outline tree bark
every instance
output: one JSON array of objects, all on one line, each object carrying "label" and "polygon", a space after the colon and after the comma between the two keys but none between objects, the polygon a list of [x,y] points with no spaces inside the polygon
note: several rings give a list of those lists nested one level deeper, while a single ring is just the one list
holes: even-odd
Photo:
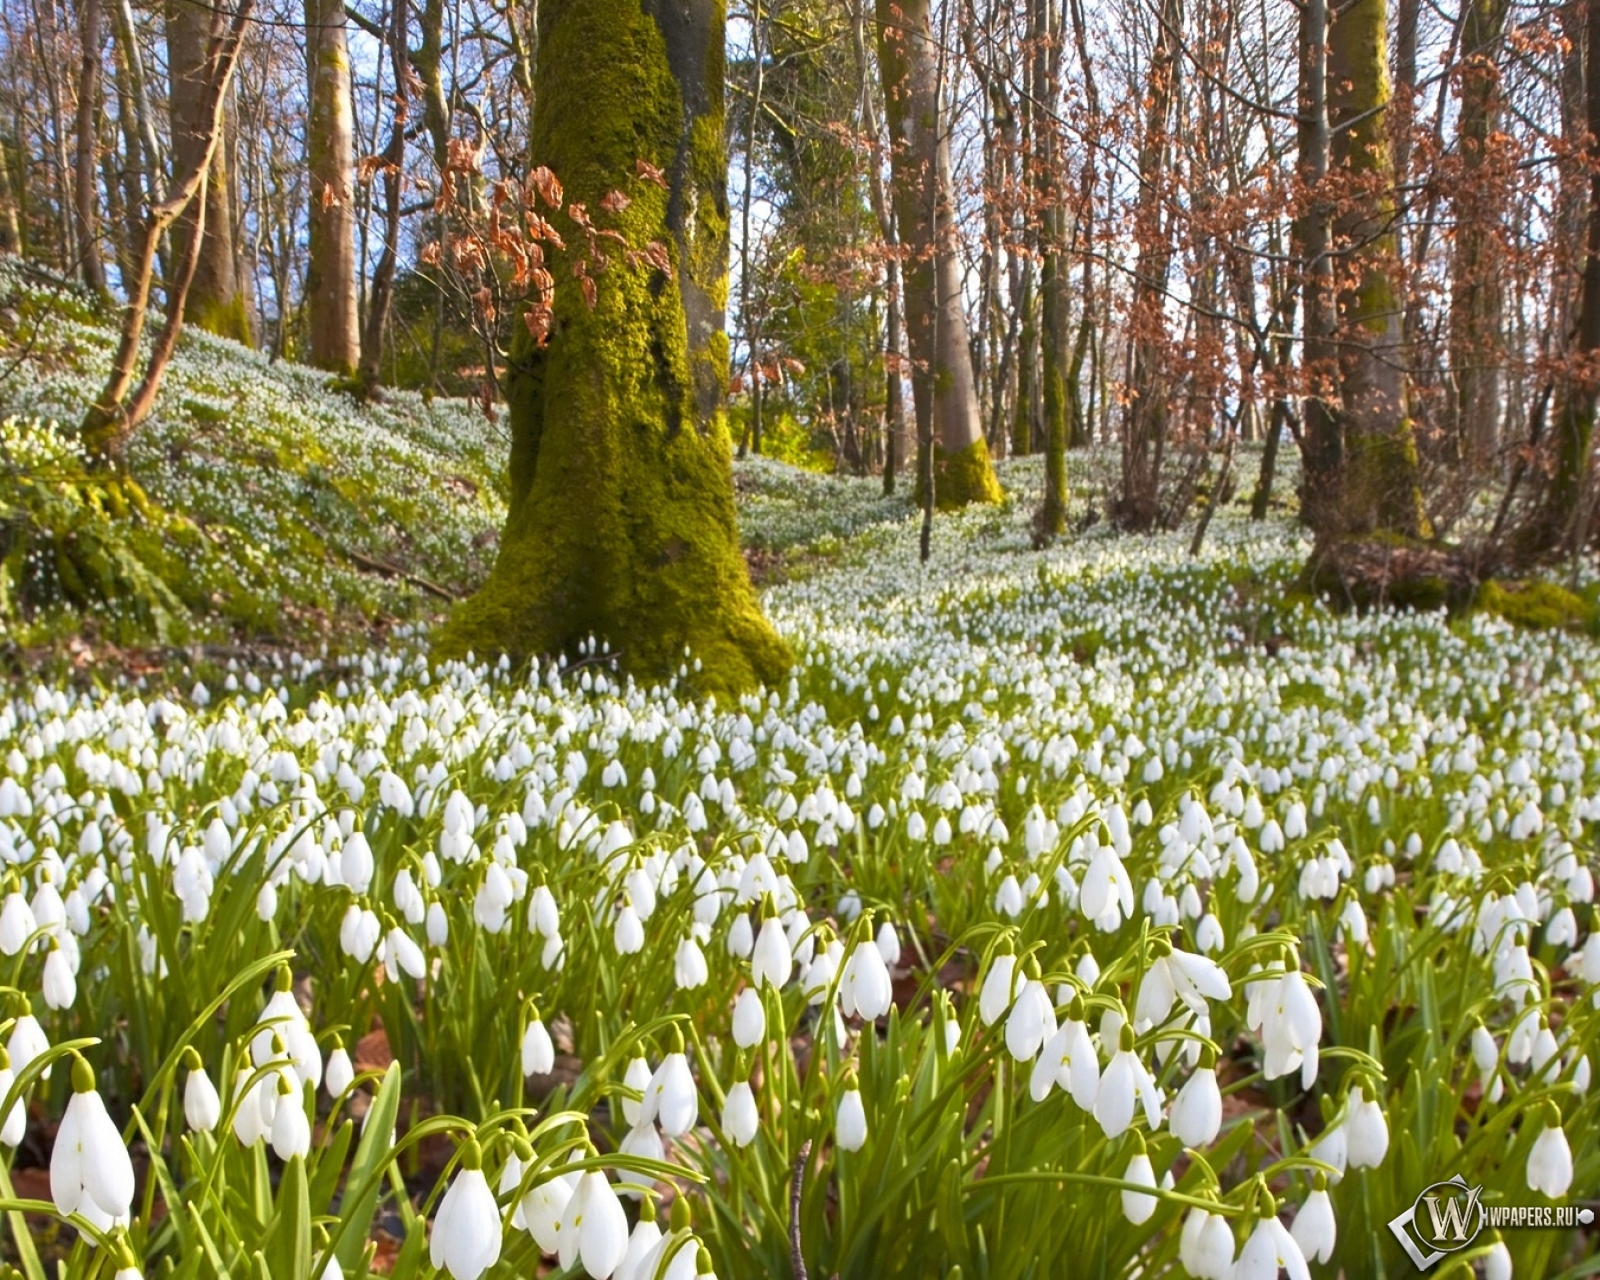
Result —
[{"label": "tree bark", "polygon": [[103,300],[110,298],[102,250],[99,214],[98,133],[102,102],[102,64],[103,26],[100,0],[79,0],[80,66],[76,126],[76,149],[73,192],[80,275],[86,287]]},{"label": "tree bark", "polygon": [[[205,228],[205,191],[222,131],[226,97],[255,0],[241,0],[226,27],[207,42],[201,65],[193,72],[198,89],[193,120],[198,126],[186,163],[178,170],[164,200],[154,205],[146,219],[136,272],[125,284],[127,296],[118,346],[107,381],[83,420],[79,431],[87,452],[104,466],[120,462],[127,441],[152,408],[184,322],[187,300],[203,249]],[[140,375],[138,366],[143,329],[151,299],[158,249],[169,228],[191,208],[195,225],[168,289],[166,317]]]},{"label": "tree bark", "polygon": [[1600,399],[1600,153],[1600,20],[1600,0],[1590,0],[1584,5],[1583,26],[1585,63],[1584,96],[1587,130],[1589,182],[1584,265],[1579,288],[1578,313],[1569,351],[1569,371],[1553,417],[1551,467],[1533,512],[1516,534],[1516,551],[1522,559],[1533,559],[1564,549],[1580,531],[1578,526],[1590,467],[1597,403]]},{"label": "tree bark", "polygon": [[1051,0],[1029,0],[1029,20],[1033,67],[1033,94],[1036,107],[1033,137],[1038,159],[1030,171],[1041,236],[1041,351],[1040,372],[1045,461],[1045,492],[1034,520],[1035,541],[1046,542],[1065,532],[1068,495],[1065,459],[1069,431],[1067,396],[1067,314],[1065,252],[1065,216],[1058,182],[1055,120],[1060,49],[1058,25]]},{"label": "tree bark", "polygon": [[[540,10],[534,150],[564,181],[568,201],[598,212],[607,193],[620,188],[632,202],[606,219],[635,249],[664,242],[674,270],[670,275],[611,249],[591,306],[566,262],[556,271],[553,329],[547,346],[538,348],[525,325],[517,325],[506,377],[512,445],[509,512],[496,564],[486,585],[457,611],[438,638],[436,652],[443,656],[570,653],[590,635],[605,639],[629,671],[645,679],[669,677],[693,654],[692,686],[724,695],[778,680],[790,661],[787,649],[761,614],[738,546],[725,413],[729,354],[725,324],[729,247],[724,91],[724,19],[720,0],[544,0]],[[570,246],[586,239],[568,214],[549,213]],[[641,160],[663,173],[665,189],[634,175]]]},{"label": "tree bark", "polygon": [[904,282],[907,333],[913,367],[913,394],[920,441],[930,441],[933,496],[938,506],[947,508],[1001,499],[984,435],[974,380],[956,240],[950,149],[942,124],[939,65],[928,0],[877,0],[879,48],[892,150],[893,201],[901,239],[908,253]]},{"label": "tree bark", "polygon": [[1127,407],[1122,440],[1122,488],[1113,512],[1119,525],[1133,531],[1150,531],[1158,522],[1160,464],[1168,417],[1166,294],[1173,253],[1172,229],[1164,208],[1169,163],[1170,119],[1176,95],[1178,69],[1177,54],[1184,19],[1181,0],[1163,0],[1150,71],[1150,89],[1138,160],[1139,191],[1135,219],[1137,254],[1132,304]]},{"label": "tree bark", "polygon": [[1343,463],[1336,479],[1336,504],[1319,533],[1364,534],[1382,530],[1418,537],[1427,532],[1419,486],[1417,453],[1407,409],[1395,215],[1393,155],[1386,120],[1389,97],[1384,0],[1356,0],[1335,11],[1328,38],[1329,163],[1345,188],[1332,228],[1342,258],[1338,292],[1338,425]]},{"label": "tree bark", "polygon": [[[205,210],[194,275],[188,294],[186,321],[206,330],[251,345],[253,340],[249,299],[241,281],[235,237],[234,189],[226,137],[213,136],[205,110],[208,49],[228,24],[220,0],[168,0],[166,27],[170,82],[169,101],[174,171],[190,170],[195,157],[205,151],[212,159],[204,187]],[[200,210],[189,209],[174,228],[175,251],[180,258],[187,256],[187,240],[201,232]]]},{"label": "tree bark", "polygon": [[1504,355],[1502,339],[1504,288],[1501,272],[1501,242],[1496,232],[1504,192],[1499,186],[1494,138],[1499,128],[1502,104],[1499,72],[1495,60],[1509,11],[1509,0],[1468,0],[1463,22],[1461,100],[1458,133],[1461,175],[1452,188],[1456,227],[1450,269],[1450,364],[1455,386],[1453,417],[1459,454],[1481,461],[1494,455],[1501,410]]},{"label": "tree bark", "polygon": [[402,173],[405,156],[406,88],[409,68],[406,41],[408,0],[390,0],[388,52],[396,92],[389,138],[381,158],[381,170],[384,188],[382,249],[371,282],[362,337],[358,376],[362,394],[369,398],[376,395],[381,379],[381,367],[399,257]]},{"label": "tree bark", "polygon": [[357,309],[353,183],[354,129],[345,15],[342,0],[308,0],[306,7],[306,36],[310,106],[307,141],[310,183],[308,264],[305,288],[309,334],[309,361],[313,366],[347,376],[355,372],[360,362],[360,335]]}]

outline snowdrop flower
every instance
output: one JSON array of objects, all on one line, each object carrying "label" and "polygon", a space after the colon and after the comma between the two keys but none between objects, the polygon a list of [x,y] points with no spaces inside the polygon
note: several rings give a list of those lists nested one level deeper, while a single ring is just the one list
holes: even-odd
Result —
[{"label": "snowdrop flower", "polygon": [[738,1047],[746,1049],[754,1047],[764,1039],[766,1030],[766,1015],[760,993],[753,987],[747,987],[741,990],[735,1001],[732,1023],[732,1031],[734,1042]]},{"label": "snowdrop flower", "polygon": [[893,1002],[892,980],[880,948],[871,939],[855,944],[845,964],[839,986],[839,1002],[846,1016],[856,1015],[871,1023],[888,1012]]},{"label": "snowdrop flower", "polygon": [[1337,1239],[1336,1221],[1324,1174],[1318,1172],[1314,1180],[1313,1189],[1297,1213],[1291,1228],[1291,1234],[1307,1260],[1324,1263],[1331,1258]]},{"label": "snowdrop flower", "polygon": [[645,937],[643,927],[638,915],[630,901],[625,901],[617,916],[613,931],[613,940],[615,949],[618,955],[629,955],[638,953],[644,947]]},{"label": "snowdrop flower", "polygon": [[273,1036],[281,1037],[283,1047],[301,1081],[316,1086],[321,1082],[323,1065],[321,1052],[307,1020],[292,991],[292,974],[286,965],[278,970],[275,991],[264,1007],[258,1019],[259,1029],[251,1041],[251,1057],[256,1067],[263,1067],[273,1060]]},{"label": "snowdrop flower", "polygon": [[837,1144],[842,1150],[854,1152],[859,1151],[864,1144],[868,1133],[867,1122],[861,1095],[853,1077],[847,1076],[845,1090],[837,1107],[835,1136]]},{"label": "snowdrop flower", "polygon": [[521,1040],[521,1064],[523,1076],[547,1075],[553,1070],[555,1059],[555,1050],[551,1037],[536,1010],[530,1009],[530,1019]]},{"label": "snowdrop flower", "polygon": [[654,1200],[647,1196],[641,1203],[639,1217],[629,1237],[626,1251],[614,1274],[614,1280],[653,1280],[653,1272],[644,1269],[644,1261],[659,1245],[664,1237],[657,1222]]},{"label": "snowdrop flower", "polygon": [[1289,1231],[1274,1215],[1259,1220],[1240,1253],[1233,1272],[1234,1280],[1275,1280],[1281,1268],[1292,1280],[1310,1280],[1310,1272],[1302,1250]]},{"label": "snowdrop flower", "polygon": [[1565,1196],[1573,1181],[1573,1162],[1569,1143],[1562,1127],[1560,1114],[1553,1104],[1546,1104],[1543,1126],[1529,1153],[1526,1168],[1526,1179],[1530,1190],[1540,1191],[1552,1200],[1557,1200]]},{"label": "snowdrop flower", "polygon": [[72,1065],[72,1094],[56,1135],[50,1166],[51,1197],[61,1216],[79,1213],[102,1229],[127,1222],[136,1186],[131,1158],[94,1085],[94,1074],[86,1061],[74,1053]]},{"label": "snowdrop flower", "polygon": [[331,1099],[338,1099],[354,1084],[355,1074],[354,1067],[349,1054],[340,1041],[335,1040],[335,1046],[328,1056],[323,1073],[323,1085]]},{"label": "snowdrop flower", "polygon": [[1119,1031],[1119,1048],[1102,1074],[1092,1112],[1107,1138],[1114,1139],[1126,1131],[1132,1120],[1136,1104],[1142,1102],[1151,1131],[1160,1127],[1160,1105],[1154,1081],[1134,1051],[1135,1036],[1132,1027],[1124,1024]]},{"label": "snowdrop flower", "polygon": [[1066,1019],[1042,1047],[1030,1080],[1030,1093],[1035,1101],[1043,1101],[1052,1083],[1065,1090],[1081,1110],[1092,1111],[1095,1106],[1101,1079],[1098,1058],[1084,1021],[1082,1000],[1075,998],[1069,1006]]},{"label": "snowdrop flower", "polygon": [[1309,1089],[1317,1074],[1322,1023],[1319,1007],[1292,957],[1283,976],[1252,984],[1252,1002],[1257,1007],[1251,1025],[1262,1034],[1265,1049],[1264,1074],[1267,1080],[1278,1078],[1299,1067],[1303,1087]]},{"label": "snowdrop flower", "polygon": [[577,1175],[559,1175],[546,1178],[531,1188],[522,1198],[520,1207],[528,1231],[543,1254],[552,1256],[558,1253],[564,1219],[578,1180]]},{"label": "snowdrop flower", "polygon": [[1483,1257],[1484,1280],[1513,1280],[1513,1264],[1509,1251],[1503,1241],[1497,1239]]},{"label": "snowdrop flower", "polygon": [[403,976],[420,981],[426,977],[427,967],[423,952],[414,939],[396,924],[386,936],[380,950],[386,973],[390,982],[399,982]]},{"label": "snowdrop flower", "polygon": [[793,969],[793,953],[779,917],[769,916],[764,921],[755,942],[751,959],[754,984],[758,987],[769,982],[780,989],[788,983]]},{"label": "snowdrop flower", "polygon": [[690,990],[702,986],[708,979],[709,973],[706,958],[698,942],[692,935],[679,942],[674,961],[674,977],[676,986],[681,990]]},{"label": "snowdrop flower", "polygon": [[4,904],[0,909],[0,952],[9,957],[18,955],[28,938],[39,928],[27,899],[14,888],[7,894]]},{"label": "snowdrop flower", "polygon": [[[429,945],[435,948],[443,947],[448,939],[449,928],[447,915],[438,899],[429,904],[426,915],[425,934]],[[543,967],[550,968],[550,963],[546,960]],[[551,941],[559,942],[559,938]]]},{"label": "snowdrop flower", "polygon": [[222,1112],[219,1094],[206,1072],[198,1053],[191,1047],[186,1047],[183,1056],[184,1064],[188,1072],[183,1098],[185,1120],[190,1130],[196,1132],[213,1132],[220,1120]]},{"label": "snowdrop flower", "polygon": [[287,1161],[297,1156],[303,1157],[309,1154],[311,1139],[310,1123],[305,1110],[303,1097],[298,1096],[296,1078],[291,1074],[277,1076],[278,1099],[271,1126],[271,1146],[280,1159]]},{"label": "snowdrop flower", "polygon": [[1005,1036],[1007,1047],[1013,1058],[1019,1061],[1031,1061],[1037,1056],[1044,1041],[1056,1031],[1053,1009],[1044,985],[1035,978],[1025,978],[1006,1023]]},{"label": "snowdrop flower", "polygon": [[1179,1256],[1184,1268],[1197,1280],[1232,1280],[1234,1261],[1234,1240],[1226,1217],[1195,1207],[1186,1214],[1180,1234]]},{"label": "snowdrop flower", "polygon": [[[1134,1133],[1135,1151],[1123,1175],[1123,1180],[1154,1188],[1158,1185],[1142,1138]],[[1156,1197],[1124,1189],[1120,1194],[1124,1217],[1133,1225],[1141,1225],[1153,1215],[1158,1203]]]},{"label": "snowdrop flower", "polygon": [[475,1139],[467,1139],[457,1174],[441,1200],[435,1215],[430,1241],[430,1259],[434,1268],[446,1270],[454,1280],[475,1280],[499,1259],[502,1245],[501,1217],[494,1195],[481,1168],[481,1151]]},{"label": "snowdrop flower", "polygon": [[726,1095],[721,1120],[721,1127],[737,1148],[747,1146],[754,1138],[759,1128],[759,1116],[752,1089],[748,1081],[739,1081],[732,1086]]},{"label": "snowdrop flower", "polygon": [[626,1254],[628,1243],[628,1225],[622,1205],[604,1172],[591,1170],[582,1174],[567,1210],[562,1227],[558,1254],[563,1267],[569,1268],[576,1262],[581,1262],[585,1271],[595,1280],[605,1280],[613,1274]]},{"label": "snowdrop flower", "polygon": [[979,1014],[985,1026],[992,1026],[1011,1005],[1017,962],[1016,956],[1008,952],[994,956],[980,993]]},{"label": "snowdrop flower", "polygon": [[540,883],[533,888],[529,896],[527,922],[529,930],[545,938],[558,937],[560,932],[559,911],[553,895],[546,883]]},{"label": "snowdrop flower", "polygon": [[1143,976],[1135,1010],[1135,1027],[1141,1031],[1165,1022],[1175,1000],[1179,999],[1193,1014],[1204,1015],[1208,1012],[1206,999],[1228,1000],[1232,995],[1231,985],[1219,965],[1202,955],[1175,950],[1163,939],[1158,939],[1153,947],[1155,958]]},{"label": "snowdrop flower", "polygon": [[76,980],[66,954],[54,941],[45,961],[42,984],[42,989],[46,1005],[55,1010],[68,1009],[74,1003],[77,991]]},{"label": "snowdrop flower", "polygon": [[668,1137],[680,1137],[694,1126],[698,1113],[698,1095],[680,1041],[677,1049],[668,1053],[654,1073],[644,1093],[644,1102],[640,1114],[640,1123],[657,1122]]},{"label": "snowdrop flower", "polygon": [[[20,1144],[26,1132],[27,1110],[23,1100],[20,1096],[0,1126],[0,1143],[13,1148]],[[4,1049],[0,1047],[0,1099],[8,1094],[15,1080],[9,1057]]]},{"label": "snowdrop flower", "polygon": [[1214,1068],[1215,1060],[1213,1051],[1208,1047],[1202,1051],[1201,1064],[1189,1077],[1174,1098],[1168,1119],[1169,1130],[1188,1148],[1202,1148],[1214,1141],[1220,1131],[1223,1113],[1221,1096]]},{"label": "snowdrop flower", "polygon": [[624,1074],[623,1083],[626,1088],[637,1092],[640,1096],[640,1100],[635,1100],[624,1095],[621,1099],[621,1108],[625,1122],[631,1127],[640,1123],[643,1103],[642,1099],[651,1082],[653,1074],[647,1060],[642,1055],[633,1057],[629,1062]]},{"label": "snowdrop flower", "polygon": [[1389,1143],[1389,1133],[1386,1119],[1380,1104],[1366,1096],[1365,1088],[1353,1087],[1349,1093],[1347,1103],[1347,1117],[1345,1122],[1348,1168],[1376,1167],[1383,1162]]},{"label": "snowdrop flower", "polygon": [[278,1103],[278,1094],[276,1088],[277,1075],[266,1075],[251,1082],[254,1073],[249,1066],[241,1066],[235,1075],[234,1088],[236,1097],[233,1108],[231,1127],[238,1142],[245,1147],[251,1147],[264,1140],[269,1134]]},{"label": "snowdrop flower", "polygon": [[1080,890],[1079,906],[1084,915],[1093,922],[1105,919],[1114,907],[1120,911],[1119,919],[1131,917],[1134,909],[1133,885],[1115,848],[1102,845],[1093,853]]}]

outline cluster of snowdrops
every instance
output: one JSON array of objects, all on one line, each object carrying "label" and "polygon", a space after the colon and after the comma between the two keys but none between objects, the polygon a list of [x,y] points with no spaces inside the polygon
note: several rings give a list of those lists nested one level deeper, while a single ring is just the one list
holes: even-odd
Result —
[{"label": "cluster of snowdrops", "polygon": [[[1188,562],[1175,541],[1085,543],[1039,556],[1001,548],[978,567],[957,519],[942,529],[933,571],[916,568],[909,527],[879,541],[872,555],[766,597],[800,659],[788,685],[726,705],[693,698],[693,658],[668,686],[636,688],[594,647],[519,677],[499,666],[431,668],[417,653],[239,668],[182,688],[18,686],[0,714],[1,1139],[7,1152],[48,1151],[50,1202],[0,1192],[9,1254],[28,1275],[46,1274],[27,1224],[70,1223],[65,1277],[513,1276],[552,1266],[599,1280],[789,1275],[796,1249],[815,1276],[1185,1275],[1213,1280],[1373,1274],[1402,1256],[1384,1225],[1431,1183],[1459,1173],[1493,1204],[1585,1204],[1600,1190],[1592,1064],[1600,1045],[1600,938],[1593,893],[1600,768],[1593,642],[1429,615],[1335,616],[1309,604],[1246,617],[1238,584],[1280,573],[1293,546],[1223,525],[1208,556]],[[1576,1273],[1594,1238],[1572,1229],[1485,1231],[1446,1265],[1500,1279]],[[381,1031],[392,1065],[365,1064],[359,1046]]]}]

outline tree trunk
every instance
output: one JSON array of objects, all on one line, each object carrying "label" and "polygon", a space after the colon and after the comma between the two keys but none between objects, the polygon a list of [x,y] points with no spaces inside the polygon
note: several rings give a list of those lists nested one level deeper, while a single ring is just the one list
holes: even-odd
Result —
[{"label": "tree trunk", "polygon": [[402,170],[405,157],[406,86],[409,72],[406,42],[408,0],[390,0],[388,42],[388,51],[395,88],[395,100],[389,138],[382,156],[381,170],[384,188],[383,219],[383,244],[372,279],[362,334],[358,378],[362,394],[369,399],[376,394],[381,380],[381,365],[398,264],[401,215]]},{"label": "tree trunk", "polygon": [[1176,95],[1178,68],[1176,56],[1183,23],[1182,0],[1163,0],[1150,73],[1150,90],[1138,161],[1139,192],[1134,229],[1138,253],[1131,306],[1128,393],[1122,444],[1122,486],[1114,514],[1122,528],[1148,532],[1158,523],[1160,460],[1168,416],[1166,293],[1173,251],[1171,226],[1163,205],[1168,181],[1170,119]]},{"label": "tree trunk", "polygon": [[1342,462],[1335,491],[1337,504],[1318,533],[1363,534],[1381,530],[1417,537],[1426,533],[1412,425],[1407,417],[1397,237],[1394,231],[1394,176],[1391,146],[1385,117],[1389,99],[1384,0],[1356,0],[1336,10],[1328,34],[1329,163],[1347,190],[1334,220],[1334,235],[1343,257],[1338,295],[1339,337],[1337,425],[1342,437]]},{"label": "tree trunk", "polygon": [[933,496],[943,509],[1002,497],[985,441],[974,381],[957,247],[950,150],[942,125],[938,52],[930,25],[930,0],[877,0],[879,46],[890,136],[894,203],[901,239],[909,254],[904,280],[906,320],[913,370],[913,392],[920,439],[931,442]]},{"label": "tree trunk", "polygon": [[[79,427],[86,451],[103,466],[120,462],[126,442],[152,408],[184,322],[187,299],[202,251],[205,229],[205,190],[222,131],[225,102],[255,0],[238,0],[238,6],[228,23],[207,46],[202,64],[194,70],[196,145],[176,173],[164,199],[152,207],[146,219],[135,273],[124,283],[127,294],[118,346],[107,381]],[[165,321],[147,357],[136,388],[142,336],[152,292],[158,248],[173,223],[193,208],[195,234],[189,237],[168,287]]]},{"label": "tree trunk", "polygon": [[[725,694],[778,680],[790,662],[786,648],[760,613],[738,545],[725,408],[729,364],[725,317],[729,251],[722,5],[711,0],[544,0],[540,8],[534,149],[564,181],[569,200],[597,211],[608,192],[622,188],[632,203],[608,219],[635,248],[665,241],[674,269],[671,275],[613,252],[590,305],[566,264],[557,271],[551,340],[539,349],[524,325],[517,325],[506,380],[512,440],[509,516],[491,579],[452,618],[437,640],[441,656],[570,653],[591,634],[606,640],[628,670],[645,679],[669,677],[693,652],[695,688]],[[663,172],[667,190],[634,175],[641,159]],[[566,214],[551,214],[570,245],[585,239]]]},{"label": "tree trunk", "polygon": [[10,174],[10,141],[0,137],[0,253],[21,254],[23,246],[17,203],[13,191]]},{"label": "tree trunk", "polygon": [[1065,531],[1068,495],[1065,460],[1068,439],[1067,372],[1067,318],[1064,211],[1057,174],[1055,117],[1060,47],[1051,0],[1028,0],[1033,67],[1033,93],[1036,107],[1033,137],[1038,161],[1030,170],[1041,235],[1041,351],[1040,372],[1045,461],[1045,492],[1034,520],[1034,540],[1045,543]]},{"label": "tree trunk", "polygon": [[[222,138],[212,138],[204,104],[208,46],[221,33],[228,20],[219,0],[168,0],[166,23],[170,84],[169,102],[174,172],[186,171],[200,152],[209,150],[212,164],[204,186],[205,211],[193,280],[188,292],[186,323],[249,345],[253,342],[249,300],[241,283],[234,235],[233,188],[224,121]],[[200,222],[198,209],[185,213],[174,230],[175,250],[180,258],[186,256],[187,244]]]},{"label": "tree trunk", "polygon": [[1600,133],[1600,0],[1588,0],[1584,15],[1585,80],[1584,87],[1590,179],[1589,185],[1584,266],[1579,287],[1578,313],[1569,352],[1569,372],[1553,418],[1551,467],[1535,509],[1517,535],[1517,554],[1526,560],[1562,550],[1579,531],[1578,526],[1589,469],[1600,384],[1600,232],[1600,157],[1595,154]]},{"label": "tree trunk", "polygon": [[1509,11],[1509,0],[1468,0],[1463,22],[1461,99],[1458,136],[1461,170],[1460,181],[1452,186],[1456,230],[1450,269],[1450,364],[1455,384],[1454,423],[1460,455],[1482,461],[1494,455],[1501,408],[1504,356],[1502,338],[1504,288],[1501,273],[1502,246],[1496,232],[1505,193],[1495,170],[1503,165],[1503,154],[1494,141],[1500,126],[1501,105],[1500,78],[1495,60]]},{"label": "tree trunk", "polygon": [[308,264],[305,287],[309,332],[309,361],[313,366],[347,376],[355,372],[360,362],[360,335],[357,309],[353,186],[354,130],[345,16],[342,0],[308,0],[306,7],[306,38],[310,103],[307,141],[310,179]]},{"label": "tree trunk", "polygon": [[99,298],[108,299],[109,295],[100,235],[98,169],[99,138],[98,134],[102,103],[101,68],[103,29],[100,0],[79,0],[80,66],[76,126],[76,150],[73,191],[80,274],[84,284]]}]

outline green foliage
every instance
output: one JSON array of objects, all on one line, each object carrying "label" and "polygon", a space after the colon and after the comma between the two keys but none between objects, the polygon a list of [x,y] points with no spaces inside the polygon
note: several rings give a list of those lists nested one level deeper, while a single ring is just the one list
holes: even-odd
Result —
[{"label": "green foliage", "polygon": [[217,556],[205,554],[210,545],[193,523],[154,504],[136,482],[126,475],[90,471],[81,454],[52,427],[6,421],[0,429],[0,620],[21,628],[64,610],[94,619],[119,643],[150,636],[167,643],[186,635],[191,614],[207,605],[206,583],[227,575]]},{"label": "green foliage", "polygon": [[1474,601],[1474,609],[1500,617],[1518,626],[1534,630],[1561,630],[1594,632],[1600,628],[1600,611],[1590,602],[1557,584],[1545,581],[1509,581],[1489,580],[1482,584]]}]

